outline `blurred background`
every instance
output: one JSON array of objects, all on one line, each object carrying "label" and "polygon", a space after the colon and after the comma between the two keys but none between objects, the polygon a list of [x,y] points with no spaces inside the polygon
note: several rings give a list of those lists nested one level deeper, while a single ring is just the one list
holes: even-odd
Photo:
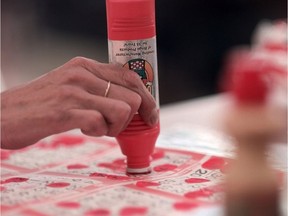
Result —
[{"label": "blurred background", "polygon": [[[158,66],[160,101],[161,105],[219,93],[218,83],[225,56],[230,49],[240,45],[250,45],[252,35],[256,27],[262,20],[287,19],[287,0],[281,0],[180,0],[156,0]],[[75,56],[83,56],[103,62],[108,62],[107,34],[105,0],[24,0],[1,0],[1,73],[2,89],[10,88],[33,79],[63,64]]]}]

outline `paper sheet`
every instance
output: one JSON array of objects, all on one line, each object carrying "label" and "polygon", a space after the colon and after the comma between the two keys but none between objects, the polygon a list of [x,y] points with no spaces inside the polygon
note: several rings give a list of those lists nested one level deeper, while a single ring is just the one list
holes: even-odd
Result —
[{"label": "paper sheet", "polygon": [[[229,156],[231,149],[224,148],[222,156],[213,150],[219,149],[216,136],[210,137],[215,149],[205,147],[201,149],[198,144],[204,143],[200,132],[194,129],[194,134],[181,129],[173,129],[172,132],[163,133],[158,139],[156,148],[151,161],[152,172],[147,175],[128,175],[124,172],[126,168],[125,160],[115,139],[109,138],[94,138],[82,135],[79,131],[73,131],[53,136],[41,141],[35,145],[24,149],[14,151],[1,150],[1,212],[3,216],[27,215],[31,216],[80,215],[90,216],[95,215],[107,216],[112,215],[128,216],[133,215],[149,215],[154,216],[173,215],[223,215],[222,207],[224,195],[223,190],[223,181],[228,160],[224,156]],[[195,141],[190,144],[191,139]],[[205,148],[209,152],[205,153]]]}]

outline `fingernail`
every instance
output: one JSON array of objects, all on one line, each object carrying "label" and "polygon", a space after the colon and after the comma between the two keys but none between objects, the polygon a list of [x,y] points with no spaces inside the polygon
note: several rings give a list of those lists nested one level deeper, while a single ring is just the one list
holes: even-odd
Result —
[{"label": "fingernail", "polygon": [[157,122],[158,124],[159,118],[158,110],[156,108],[154,109],[153,109],[150,117],[149,122],[151,126],[155,125]]}]

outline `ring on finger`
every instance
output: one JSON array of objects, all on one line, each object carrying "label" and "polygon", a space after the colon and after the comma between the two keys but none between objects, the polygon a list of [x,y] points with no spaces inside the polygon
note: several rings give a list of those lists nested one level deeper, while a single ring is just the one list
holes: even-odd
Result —
[{"label": "ring on finger", "polygon": [[111,82],[109,81],[107,85],[107,87],[105,91],[104,97],[107,97],[111,86]]}]

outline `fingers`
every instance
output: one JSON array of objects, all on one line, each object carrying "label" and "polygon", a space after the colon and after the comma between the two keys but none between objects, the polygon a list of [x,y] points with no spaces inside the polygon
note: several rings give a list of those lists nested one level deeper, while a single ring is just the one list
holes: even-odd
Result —
[{"label": "fingers", "polygon": [[124,123],[123,129],[125,129],[128,125],[132,119],[133,117],[137,112],[138,111],[142,101],[141,96],[136,93],[128,89],[118,85],[112,84],[111,84],[107,97],[107,99],[114,99],[113,102],[114,103],[119,102],[119,98],[120,99],[124,102],[126,102],[129,106],[130,112],[127,119]]},{"label": "fingers", "polygon": [[[73,121],[77,122],[83,133],[90,135],[98,136],[102,135],[115,136],[126,128],[136,112],[139,112],[145,122],[151,126],[157,123],[158,117],[155,100],[145,87],[137,73],[115,65],[103,64],[90,59],[78,57],[71,60],[67,63],[54,71],[54,81],[59,85],[65,88],[73,86],[74,95],[68,97],[74,98],[72,102],[74,108],[79,110],[73,112]],[[107,97],[104,97],[109,80],[111,84]],[[88,114],[83,115],[78,121],[80,109],[82,113],[86,110]],[[66,95],[62,100],[67,100]],[[70,88],[69,94],[72,92]],[[91,118],[88,117],[91,113]]]},{"label": "fingers", "polygon": [[[92,74],[93,73],[88,72],[81,70],[83,71],[77,71],[77,73],[73,73],[69,74],[74,78],[67,78],[71,81],[67,81],[65,82],[71,84],[75,84],[75,86],[78,86],[87,91],[88,93],[104,97],[108,86],[108,81],[99,78]],[[110,84],[109,91],[106,96],[106,97],[123,101],[130,105],[131,109],[131,111],[134,115],[137,112],[140,106],[142,100],[140,95],[133,91],[120,85],[114,84],[112,81]]]},{"label": "fingers", "polygon": [[[75,97],[78,99],[75,101],[84,100],[84,96],[87,92],[93,96],[94,95],[105,97],[104,96],[108,87],[108,82],[104,80],[100,79],[89,72],[86,73],[82,71],[80,72],[78,71],[76,75],[73,72],[73,78],[68,78],[69,81],[65,82],[71,84],[75,84],[72,91],[71,87],[68,92],[74,91]],[[127,126],[129,122],[130,122],[134,115],[139,109],[142,100],[139,94],[124,87],[116,84],[110,83],[109,90],[106,97],[108,99],[114,99],[119,101],[114,101],[111,103],[118,103],[121,101],[127,103],[130,107],[130,112],[128,118],[123,124]],[[94,109],[105,112],[110,109],[105,109],[105,106],[109,106],[107,102],[106,104],[104,99],[103,104],[99,104],[98,100],[97,104],[93,101],[94,97],[90,97],[85,99],[89,101],[88,103],[82,102],[78,104],[84,107],[84,103],[87,109]],[[87,90],[84,92],[80,93],[81,89]],[[66,94],[63,99],[67,98]],[[74,87],[78,85],[78,89]],[[79,91],[78,95],[75,94]],[[96,104],[93,107],[92,104]],[[65,87],[67,90],[67,85]]]},{"label": "fingers", "polygon": [[108,136],[117,136],[121,131],[125,129],[127,125],[130,121],[133,116],[131,114],[131,110],[130,106],[126,103],[118,100],[96,96],[86,94],[81,100],[81,105],[83,108],[72,109],[70,112],[70,115],[68,123],[68,129],[76,128],[80,128],[84,134],[88,135],[97,136],[107,135]]},{"label": "fingers", "polygon": [[71,125],[70,129],[74,129],[74,122],[78,122],[78,128],[80,128],[83,134],[85,134],[91,136],[102,136],[107,134],[109,130],[105,120],[101,114],[100,112],[93,110],[84,110],[76,109],[70,111],[71,115],[70,124]]},{"label": "fingers", "polygon": [[[33,144],[36,141],[50,135],[66,131],[71,129],[80,128],[84,134],[95,136],[117,136],[121,131],[125,129],[137,110],[147,124],[153,125],[158,118],[155,100],[145,87],[138,75],[134,72],[114,65],[104,64],[88,59],[82,58],[75,58],[70,61],[39,78],[13,91],[7,92],[6,97],[1,94],[2,110],[6,117],[5,119],[1,118],[1,125],[4,125],[6,129],[2,131],[7,138],[2,144],[10,148],[17,148]],[[111,84],[107,97],[104,97],[107,85],[110,80]],[[13,137],[7,135],[8,133],[18,135]],[[8,142],[12,142],[11,146]]]},{"label": "fingers", "polygon": [[148,90],[146,88],[137,73],[134,72],[121,67],[120,69],[117,65],[105,65],[106,70],[105,73],[100,70],[100,75],[97,76],[101,77],[100,76],[104,79],[112,81],[112,82],[125,87],[135,92],[140,95],[142,102],[140,106],[138,111],[144,121],[149,125],[153,125],[157,123],[158,119],[158,113],[156,108],[156,104],[155,100]]},{"label": "fingers", "polygon": [[117,65],[107,64],[100,63],[93,60],[80,57],[72,60],[76,63],[86,69],[90,72],[97,77],[106,81],[111,81],[115,85],[123,86],[124,87],[137,93],[141,98],[141,104],[138,111],[144,121],[149,125],[155,125],[158,121],[158,114],[156,104],[154,99],[152,95],[148,91],[142,82],[138,74],[134,72],[118,66]]}]

